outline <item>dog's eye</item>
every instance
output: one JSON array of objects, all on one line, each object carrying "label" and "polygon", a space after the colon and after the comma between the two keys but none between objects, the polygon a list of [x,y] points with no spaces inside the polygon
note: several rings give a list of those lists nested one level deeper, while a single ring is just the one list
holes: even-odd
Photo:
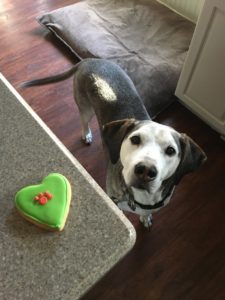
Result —
[{"label": "dog's eye", "polygon": [[139,145],[141,141],[140,136],[132,136],[130,139],[132,144],[135,145]]},{"label": "dog's eye", "polygon": [[165,152],[168,156],[172,156],[176,154],[176,150],[171,146],[168,146],[165,151]]}]

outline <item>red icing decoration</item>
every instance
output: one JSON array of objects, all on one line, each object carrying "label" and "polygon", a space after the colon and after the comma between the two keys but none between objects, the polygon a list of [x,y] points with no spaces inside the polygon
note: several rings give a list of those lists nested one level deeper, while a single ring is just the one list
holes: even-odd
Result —
[{"label": "red icing decoration", "polygon": [[45,205],[47,203],[48,199],[44,196],[43,196],[39,199],[39,203],[42,205]]},{"label": "red icing decoration", "polygon": [[51,193],[47,191],[43,194],[48,198],[46,199],[51,200],[53,197]]},{"label": "red icing decoration", "polygon": [[47,201],[53,198],[53,195],[49,192],[47,191],[43,193],[39,193],[38,196],[35,197],[34,200],[39,202],[39,204],[44,205],[48,202]]}]

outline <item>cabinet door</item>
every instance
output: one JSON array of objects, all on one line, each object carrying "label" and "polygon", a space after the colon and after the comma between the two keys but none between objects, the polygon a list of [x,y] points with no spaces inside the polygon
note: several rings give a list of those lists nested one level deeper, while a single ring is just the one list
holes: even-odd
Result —
[{"label": "cabinet door", "polygon": [[195,30],[188,53],[178,84],[176,91],[176,95],[181,101],[183,103],[195,113],[223,135],[225,135],[225,0],[206,0]]}]

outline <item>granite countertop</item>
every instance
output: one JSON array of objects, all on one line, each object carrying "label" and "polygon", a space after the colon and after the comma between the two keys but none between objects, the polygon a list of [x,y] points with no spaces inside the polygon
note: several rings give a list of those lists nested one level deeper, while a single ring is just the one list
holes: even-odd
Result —
[{"label": "granite countertop", "polygon": [[[94,180],[84,169],[26,103],[0,73],[0,203],[0,299],[14,300],[39,299],[66,299],[78,299],[98,280],[110,269],[131,249],[135,242],[135,231],[133,227],[123,214],[107,196]],[[62,173],[70,181],[72,189],[72,196],[70,212],[63,232],[51,232],[45,231],[23,219],[17,212],[14,203],[14,199],[16,192],[25,186],[38,183],[51,172]]]}]

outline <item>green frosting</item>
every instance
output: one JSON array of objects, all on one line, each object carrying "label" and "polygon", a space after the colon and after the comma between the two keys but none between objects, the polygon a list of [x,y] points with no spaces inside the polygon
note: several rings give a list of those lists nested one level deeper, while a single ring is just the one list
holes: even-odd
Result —
[{"label": "green frosting", "polygon": [[[69,210],[71,194],[71,190],[69,181],[63,175],[56,173],[52,173],[43,179],[42,183],[38,185],[34,185],[25,187],[18,192],[15,197],[15,203],[17,208],[22,215],[27,219],[34,223],[49,227],[53,230],[62,230],[64,226]],[[41,193],[45,193],[47,191],[52,194],[52,199],[48,200],[46,204],[42,205],[37,200],[33,200]]]}]

